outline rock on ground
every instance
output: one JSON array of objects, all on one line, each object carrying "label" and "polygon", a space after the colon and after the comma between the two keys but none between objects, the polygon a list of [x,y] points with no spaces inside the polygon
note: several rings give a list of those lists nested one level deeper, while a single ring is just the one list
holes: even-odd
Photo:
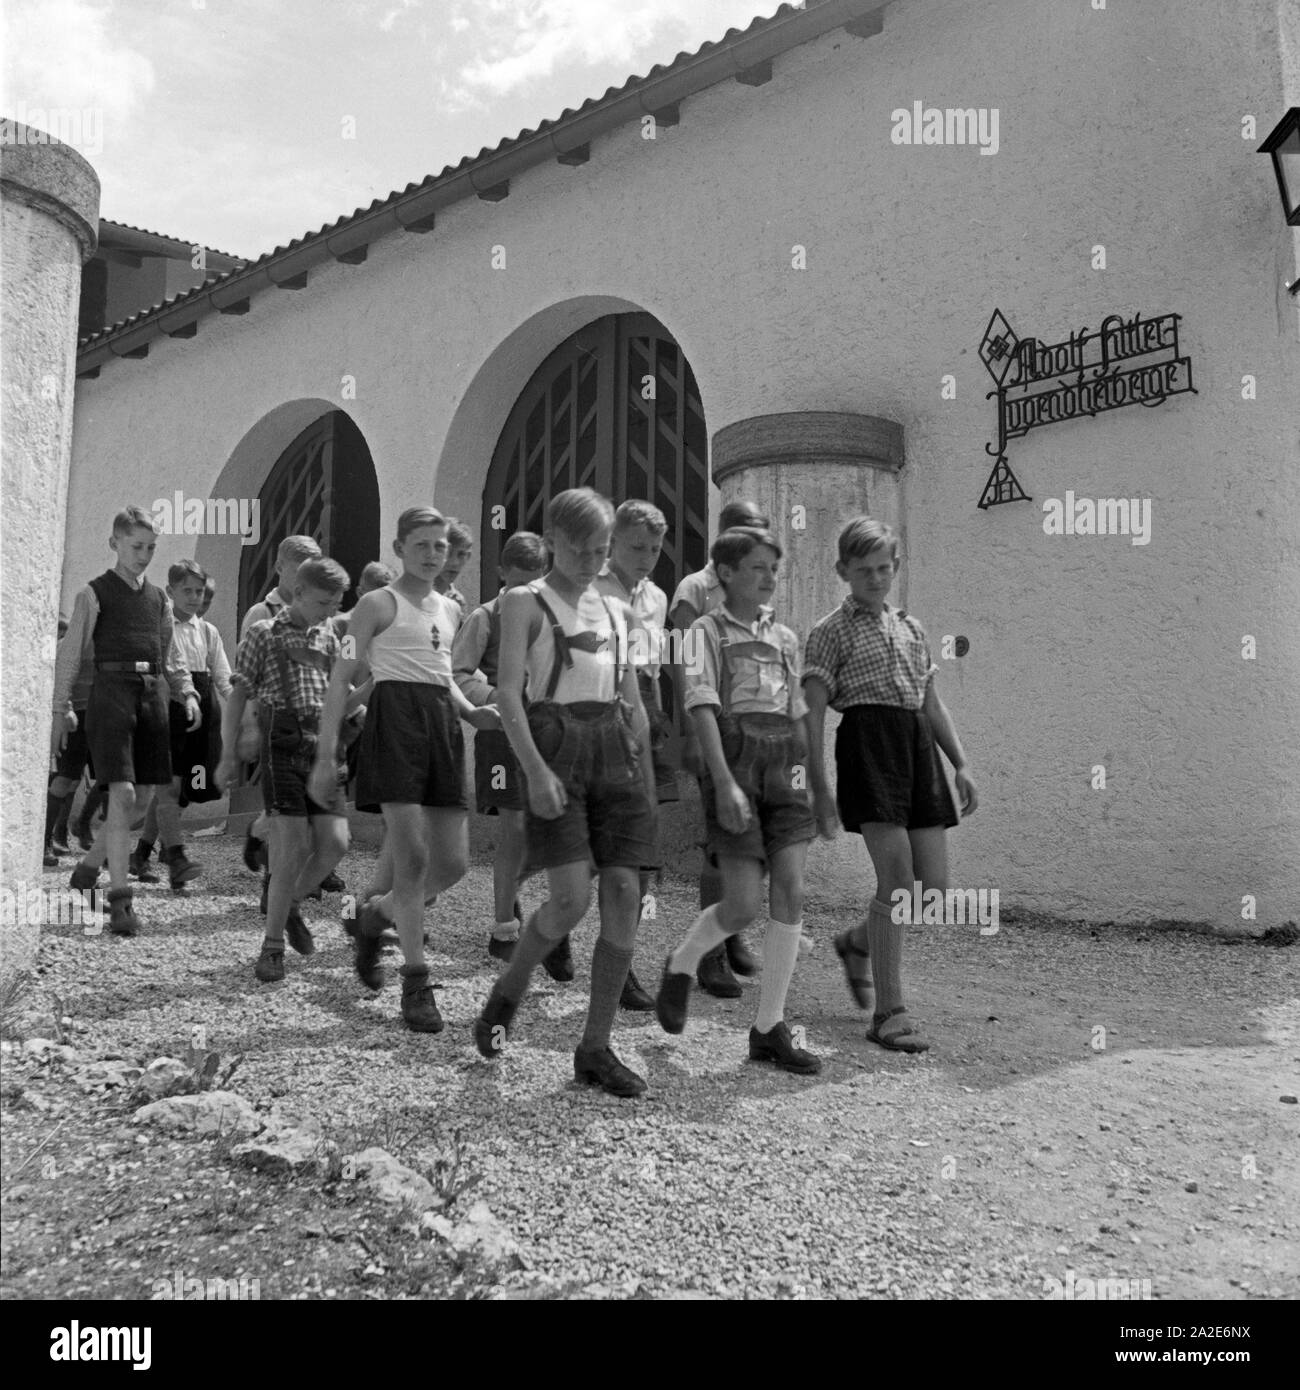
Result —
[{"label": "rock on ground", "polygon": [[201,1133],[235,1133],[252,1136],[263,1128],[264,1122],[246,1099],[232,1092],[211,1091],[190,1095],[171,1096],[145,1105],[134,1113],[132,1121],[139,1124],[152,1124],[165,1129]]}]

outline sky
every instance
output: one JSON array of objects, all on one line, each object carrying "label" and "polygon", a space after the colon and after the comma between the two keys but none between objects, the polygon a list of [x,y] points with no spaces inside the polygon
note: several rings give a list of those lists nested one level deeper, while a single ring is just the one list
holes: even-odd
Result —
[{"label": "sky", "polygon": [[2,0],[0,113],[58,133],[88,158],[101,178],[101,216],[249,258],[304,234],[579,103],[779,7],[757,0],[213,0]]}]

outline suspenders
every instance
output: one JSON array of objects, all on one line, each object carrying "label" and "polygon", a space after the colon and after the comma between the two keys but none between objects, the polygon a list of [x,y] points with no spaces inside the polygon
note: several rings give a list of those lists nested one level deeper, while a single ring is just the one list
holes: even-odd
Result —
[{"label": "suspenders", "polygon": [[[748,643],[734,644],[727,638],[727,631],[719,610],[715,608],[706,616],[711,618],[717,630],[719,641],[719,695],[722,713],[728,713],[730,708],[731,688],[731,675],[730,664],[727,658],[727,649],[733,645],[744,646]],[[783,642],[779,648],[789,693],[787,697],[787,712],[794,688],[789,659]],[[773,643],[763,642],[758,639],[752,639],[756,643],[771,647]]]},{"label": "suspenders", "polygon": [[[531,583],[528,588],[537,600],[547,621],[551,624],[555,645],[555,654],[544,700],[552,701],[564,668],[575,666],[570,649],[575,645],[581,650],[596,650],[586,646],[584,639],[595,636],[588,631],[571,636],[565,633],[553,610],[536,586]],[[619,653],[618,627],[605,595],[600,595],[601,601],[611,626],[611,639],[615,648],[615,687],[616,697],[621,684],[623,669],[621,657]]]}]

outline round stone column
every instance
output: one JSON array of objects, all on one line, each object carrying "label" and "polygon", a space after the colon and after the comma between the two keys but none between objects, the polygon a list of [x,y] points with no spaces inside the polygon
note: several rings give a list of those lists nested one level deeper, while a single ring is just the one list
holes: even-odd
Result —
[{"label": "round stone column", "polygon": [[[804,639],[813,625],[841,602],[847,590],[835,573],[836,540],[844,522],[857,515],[870,514],[893,526],[900,536],[900,554],[905,558],[905,517],[899,475],[904,462],[902,425],[884,418],[851,413],[809,411],[756,416],[726,426],[713,436],[711,462],[713,480],[722,492],[723,503],[743,499],[754,502],[772,518],[773,527],[784,548],[776,599],[777,616]],[[891,601],[905,608],[905,566],[891,594]]]},{"label": "round stone column", "polygon": [[0,712],[0,977],[5,983],[34,959],[37,931],[30,911],[42,886],[42,849],[50,738],[54,656],[63,555],[81,269],[96,248],[100,189],[97,175],[84,157],[40,131],[7,120],[0,124],[0,195],[3,243],[3,498],[7,543],[0,573],[0,632],[3,642],[3,695]]}]

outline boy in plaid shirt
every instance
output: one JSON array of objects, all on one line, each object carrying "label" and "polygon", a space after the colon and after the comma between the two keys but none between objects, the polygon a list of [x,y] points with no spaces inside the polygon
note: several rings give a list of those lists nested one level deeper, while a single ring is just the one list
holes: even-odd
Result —
[{"label": "boy in plaid shirt", "polygon": [[300,901],[316,889],[345,854],[349,840],[343,792],[347,767],[339,761],[331,794],[323,804],[308,796],[308,781],[316,751],[320,719],[331,670],[342,649],[331,621],[351,580],[340,564],[327,558],[304,561],[295,575],[291,601],[273,617],[251,626],[237,650],[232,693],[225,712],[222,760],[217,783],[224,787],[237,775],[236,742],[246,700],[259,701],[261,780],[269,826],[270,880],[265,938],[254,971],[259,982],[284,979],[284,939],[304,957],[316,951],[313,939],[301,916]]},{"label": "boy in plaid shirt", "polygon": [[[888,1049],[919,1053],[930,1047],[914,1025],[903,1002],[901,964],[905,924],[892,920],[892,894],[919,881],[927,888],[947,889],[946,830],[959,822],[937,751],[940,747],[952,762],[963,816],[973,813],[979,801],[954,724],[934,685],[936,669],[920,622],[884,601],[899,567],[896,535],[889,526],[865,516],[850,521],[839,536],[837,574],[851,586],[842,605],[817,623],[808,637],[803,678],[809,712],[811,784],[819,823],[832,824],[836,806],[844,826],[861,832],[877,876],[876,894],[865,920],[834,938],[857,1007],[873,1013],[867,1038]],[[828,705],[844,714],[836,734],[836,796],[833,800],[823,772],[824,714]]]}]

